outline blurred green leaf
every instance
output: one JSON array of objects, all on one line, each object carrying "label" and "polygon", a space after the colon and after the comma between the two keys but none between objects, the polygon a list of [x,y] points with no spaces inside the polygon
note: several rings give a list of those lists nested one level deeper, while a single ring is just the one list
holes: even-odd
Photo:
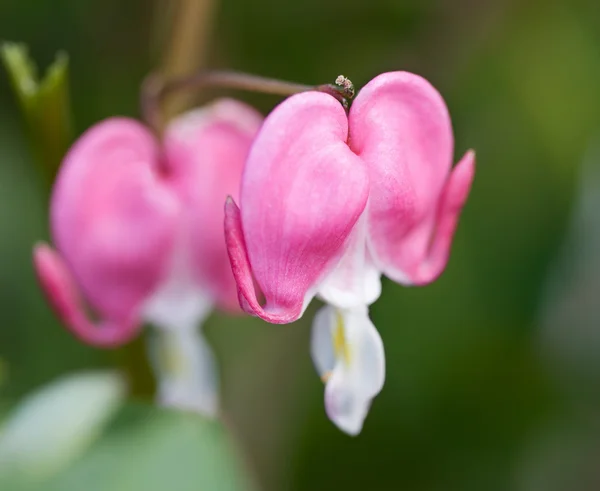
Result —
[{"label": "blurred green leaf", "polygon": [[29,55],[27,47],[23,44],[5,43],[0,48],[0,55],[8,73],[16,96],[24,115],[30,134],[32,145],[43,176],[48,186],[52,183],[59,165],[72,140],[72,124],[68,80],[68,56],[63,52],[58,53],[54,62],[47,70],[43,78],[39,79],[37,67]]},{"label": "blurred green leaf", "polygon": [[169,411],[153,407],[128,406],[116,421],[111,431],[71,468],[38,489],[46,491],[98,491],[102,490],[121,491],[213,491],[238,491],[255,489],[236,454],[226,430],[220,422],[202,418],[195,414]]},{"label": "blurred green leaf", "polygon": [[125,394],[125,384],[118,374],[111,372],[88,372],[67,376],[43,388],[26,398],[8,417],[0,431],[0,482],[15,479],[25,480],[29,483],[37,482],[63,469],[85,450],[95,439],[120,405]]}]

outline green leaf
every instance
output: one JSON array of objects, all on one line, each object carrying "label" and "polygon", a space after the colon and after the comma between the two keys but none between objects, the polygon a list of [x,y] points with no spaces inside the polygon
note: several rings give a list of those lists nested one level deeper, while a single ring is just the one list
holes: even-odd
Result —
[{"label": "green leaf", "polygon": [[0,48],[0,56],[9,75],[13,89],[18,100],[28,127],[33,148],[43,176],[49,186],[53,181],[57,170],[72,140],[72,124],[68,80],[68,58],[65,52],[60,52],[41,80],[39,79],[37,67],[29,55],[26,45],[13,43],[4,43]]},{"label": "green leaf", "polygon": [[65,468],[92,443],[118,408],[125,395],[125,384],[120,376],[112,372],[87,372],[64,377],[27,397],[8,417],[0,430],[0,482],[18,480],[28,483],[40,482],[44,479]]},{"label": "green leaf", "polygon": [[243,491],[255,489],[238,456],[223,425],[217,421],[205,419],[196,414],[175,412],[151,407],[128,407],[105,438],[97,442],[88,453],[66,472],[38,489],[46,491],[102,491],[106,490],[117,491]]}]

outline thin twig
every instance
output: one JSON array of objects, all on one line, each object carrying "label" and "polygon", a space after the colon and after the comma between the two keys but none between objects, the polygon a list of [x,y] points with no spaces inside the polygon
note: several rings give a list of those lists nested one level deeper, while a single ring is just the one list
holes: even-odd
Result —
[{"label": "thin twig", "polygon": [[337,84],[328,84],[313,86],[289,82],[233,71],[203,71],[191,76],[165,81],[160,76],[152,74],[147,77],[143,84],[141,94],[141,107],[142,117],[147,124],[156,131],[160,129],[161,119],[161,106],[166,98],[173,93],[184,91],[196,90],[212,86],[286,96],[308,91],[318,91],[326,93],[334,97],[347,109],[349,101],[354,94],[354,88],[347,85]]}]

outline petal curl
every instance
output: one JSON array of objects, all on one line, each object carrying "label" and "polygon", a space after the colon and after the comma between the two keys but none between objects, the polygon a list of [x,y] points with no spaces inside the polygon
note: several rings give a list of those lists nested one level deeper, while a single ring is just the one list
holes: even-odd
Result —
[{"label": "petal curl", "polygon": [[35,268],[38,279],[47,298],[57,315],[70,331],[79,339],[85,343],[99,347],[109,348],[118,346],[126,343],[136,336],[141,328],[141,324],[135,316],[131,316],[117,319],[104,319],[96,324],[88,319],[75,283],[62,258],[46,244],[39,244],[35,246],[33,255]]},{"label": "petal curl", "polygon": [[317,371],[326,384],[325,393],[325,405],[328,416],[339,428],[352,436],[360,432],[371,405],[372,400],[382,389],[385,378],[385,356],[382,342],[378,332],[368,317],[367,308],[346,310],[340,310],[330,306],[325,306],[316,315],[314,320],[311,341],[311,352]]},{"label": "petal curl", "polygon": [[188,249],[189,260],[195,281],[222,308],[229,310],[239,310],[236,287],[226,249],[223,231],[223,204],[228,194],[238,199],[242,171],[252,142],[262,122],[262,116],[248,105],[231,99],[220,99],[207,106],[184,113],[172,121],[165,132],[164,147],[170,170],[169,181],[175,188],[184,205],[182,225],[185,230],[184,247]]},{"label": "petal curl", "polygon": [[418,269],[412,273],[413,282],[418,285],[427,284],[436,279],[444,270],[449,258],[452,242],[462,209],[468,197],[475,172],[475,155],[473,151],[469,151],[454,168],[445,186],[439,203],[435,221],[435,225],[429,248],[425,257],[419,264]]},{"label": "petal curl", "polygon": [[[453,139],[451,123],[447,108],[440,94],[423,78],[407,72],[391,72],[376,77],[360,91],[350,111],[349,122],[352,148],[368,165],[371,181],[371,192],[368,209],[368,232],[370,249],[376,264],[385,274],[398,282],[408,284],[423,284],[432,281],[444,269],[445,261],[436,260],[436,268],[425,265],[432,262],[429,249],[439,223],[440,211],[453,159]],[[444,240],[445,248],[449,248],[451,240]]]},{"label": "petal curl", "polygon": [[148,130],[136,121],[120,118],[112,118],[96,125],[83,134],[70,150],[61,167],[51,200],[51,230],[57,248],[86,299],[103,318],[110,319],[128,318],[137,313],[146,297],[154,290],[165,273],[175,237],[180,207],[172,191],[165,186],[156,166],[160,158],[155,140]]},{"label": "petal curl", "polygon": [[[270,322],[283,323],[297,319],[316,290],[318,282],[333,268],[343,253],[349,234],[364,209],[368,195],[369,180],[364,164],[347,146],[347,118],[339,102],[329,95],[313,92],[305,92],[291,97],[282,103],[268,116],[253,145],[242,178],[239,217],[232,202],[228,206],[229,212],[226,217],[226,231],[230,256],[243,307]],[[260,306],[253,287],[251,272],[266,300],[264,307]]]}]

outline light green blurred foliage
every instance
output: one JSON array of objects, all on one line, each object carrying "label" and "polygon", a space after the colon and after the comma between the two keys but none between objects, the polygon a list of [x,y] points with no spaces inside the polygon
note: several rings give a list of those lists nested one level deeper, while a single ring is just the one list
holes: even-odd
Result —
[{"label": "light green blurred foliage", "polygon": [[125,395],[125,385],[123,380],[114,373],[90,372],[64,377],[28,396],[0,425],[0,476],[38,483],[66,467],[94,441],[103,427],[122,403]]},{"label": "light green blurred foliage", "polygon": [[217,489],[225,491],[253,491],[254,485],[239,457],[225,428],[218,422],[205,420],[197,415],[172,412],[138,404],[123,405],[126,385],[120,376],[110,372],[91,372],[70,375],[34,393],[13,410],[0,427],[0,488],[4,491],[77,491],[81,490],[148,491],[170,489],[182,490]]},{"label": "light green blurred foliage", "polygon": [[[213,315],[206,329],[222,363],[225,414],[263,490],[362,489],[428,491],[539,491],[552,481],[552,491],[595,491],[599,485],[585,457],[598,448],[598,397],[582,397],[598,387],[573,381],[566,392],[559,382],[562,360],[553,358],[550,368],[540,346],[539,314],[548,273],[563,242],[576,192],[580,163],[600,123],[600,3],[591,0],[473,1],[371,0],[281,2],[273,0],[221,0],[214,29],[211,64],[307,83],[329,82],[341,73],[350,77],[358,88],[381,71],[403,69],[419,72],[435,84],[448,102],[455,130],[457,159],[468,147],[477,151],[477,172],[472,194],[462,217],[448,269],[436,283],[424,288],[404,288],[385,280],[383,295],[370,311],[385,343],[388,376],[382,394],[375,400],[362,434],[356,439],[342,434],[325,418],[322,386],[311,365],[308,348],[311,307],[303,320],[291,326],[270,326],[256,320]],[[125,363],[135,386],[147,366],[131,349],[111,355],[79,345],[64,332],[46,306],[36,286],[30,264],[30,245],[46,235],[47,212],[7,80],[0,76],[0,257],[1,357],[7,361],[9,378],[3,392],[11,401],[67,370]],[[74,111],[78,133],[97,120],[114,114],[137,115],[137,86],[150,67],[151,11],[147,2],[6,0],[0,4],[0,38],[24,40],[42,67],[62,48],[70,54]],[[82,468],[64,479],[87,479],[103,461],[115,465],[109,449],[143,446],[142,464],[171,458],[170,441],[180,430],[121,422],[122,435],[94,445]],[[148,477],[162,484],[157,465],[132,478],[133,467],[115,466],[113,484]],[[269,96],[239,95],[266,112],[279,100]],[[199,430],[180,437],[183,446],[210,439]],[[165,439],[155,455],[150,455],[154,437]],[[137,393],[148,400],[152,387],[146,382]],[[586,302],[582,308],[594,309],[597,302]]]},{"label": "light green blurred foliage", "polygon": [[30,58],[26,45],[6,42],[0,46],[0,56],[11,81],[15,95],[27,124],[30,135],[30,145],[34,152],[44,184],[49,187],[52,183],[60,163],[72,140],[72,127],[68,80],[68,57],[64,52],[60,52],[43,77],[39,77],[36,63]]},{"label": "light green blurred foliage", "polygon": [[237,491],[253,491],[255,487],[231,442],[229,434],[221,424],[201,419],[198,415],[162,411],[146,406],[130,406],[125,409],[116,423],[121,428],[112,430],[70,469],[46,483],[43,491],[75,491],[80,489],[126,491],[159,491],[170,489],[185,491],[208,490]]}]

